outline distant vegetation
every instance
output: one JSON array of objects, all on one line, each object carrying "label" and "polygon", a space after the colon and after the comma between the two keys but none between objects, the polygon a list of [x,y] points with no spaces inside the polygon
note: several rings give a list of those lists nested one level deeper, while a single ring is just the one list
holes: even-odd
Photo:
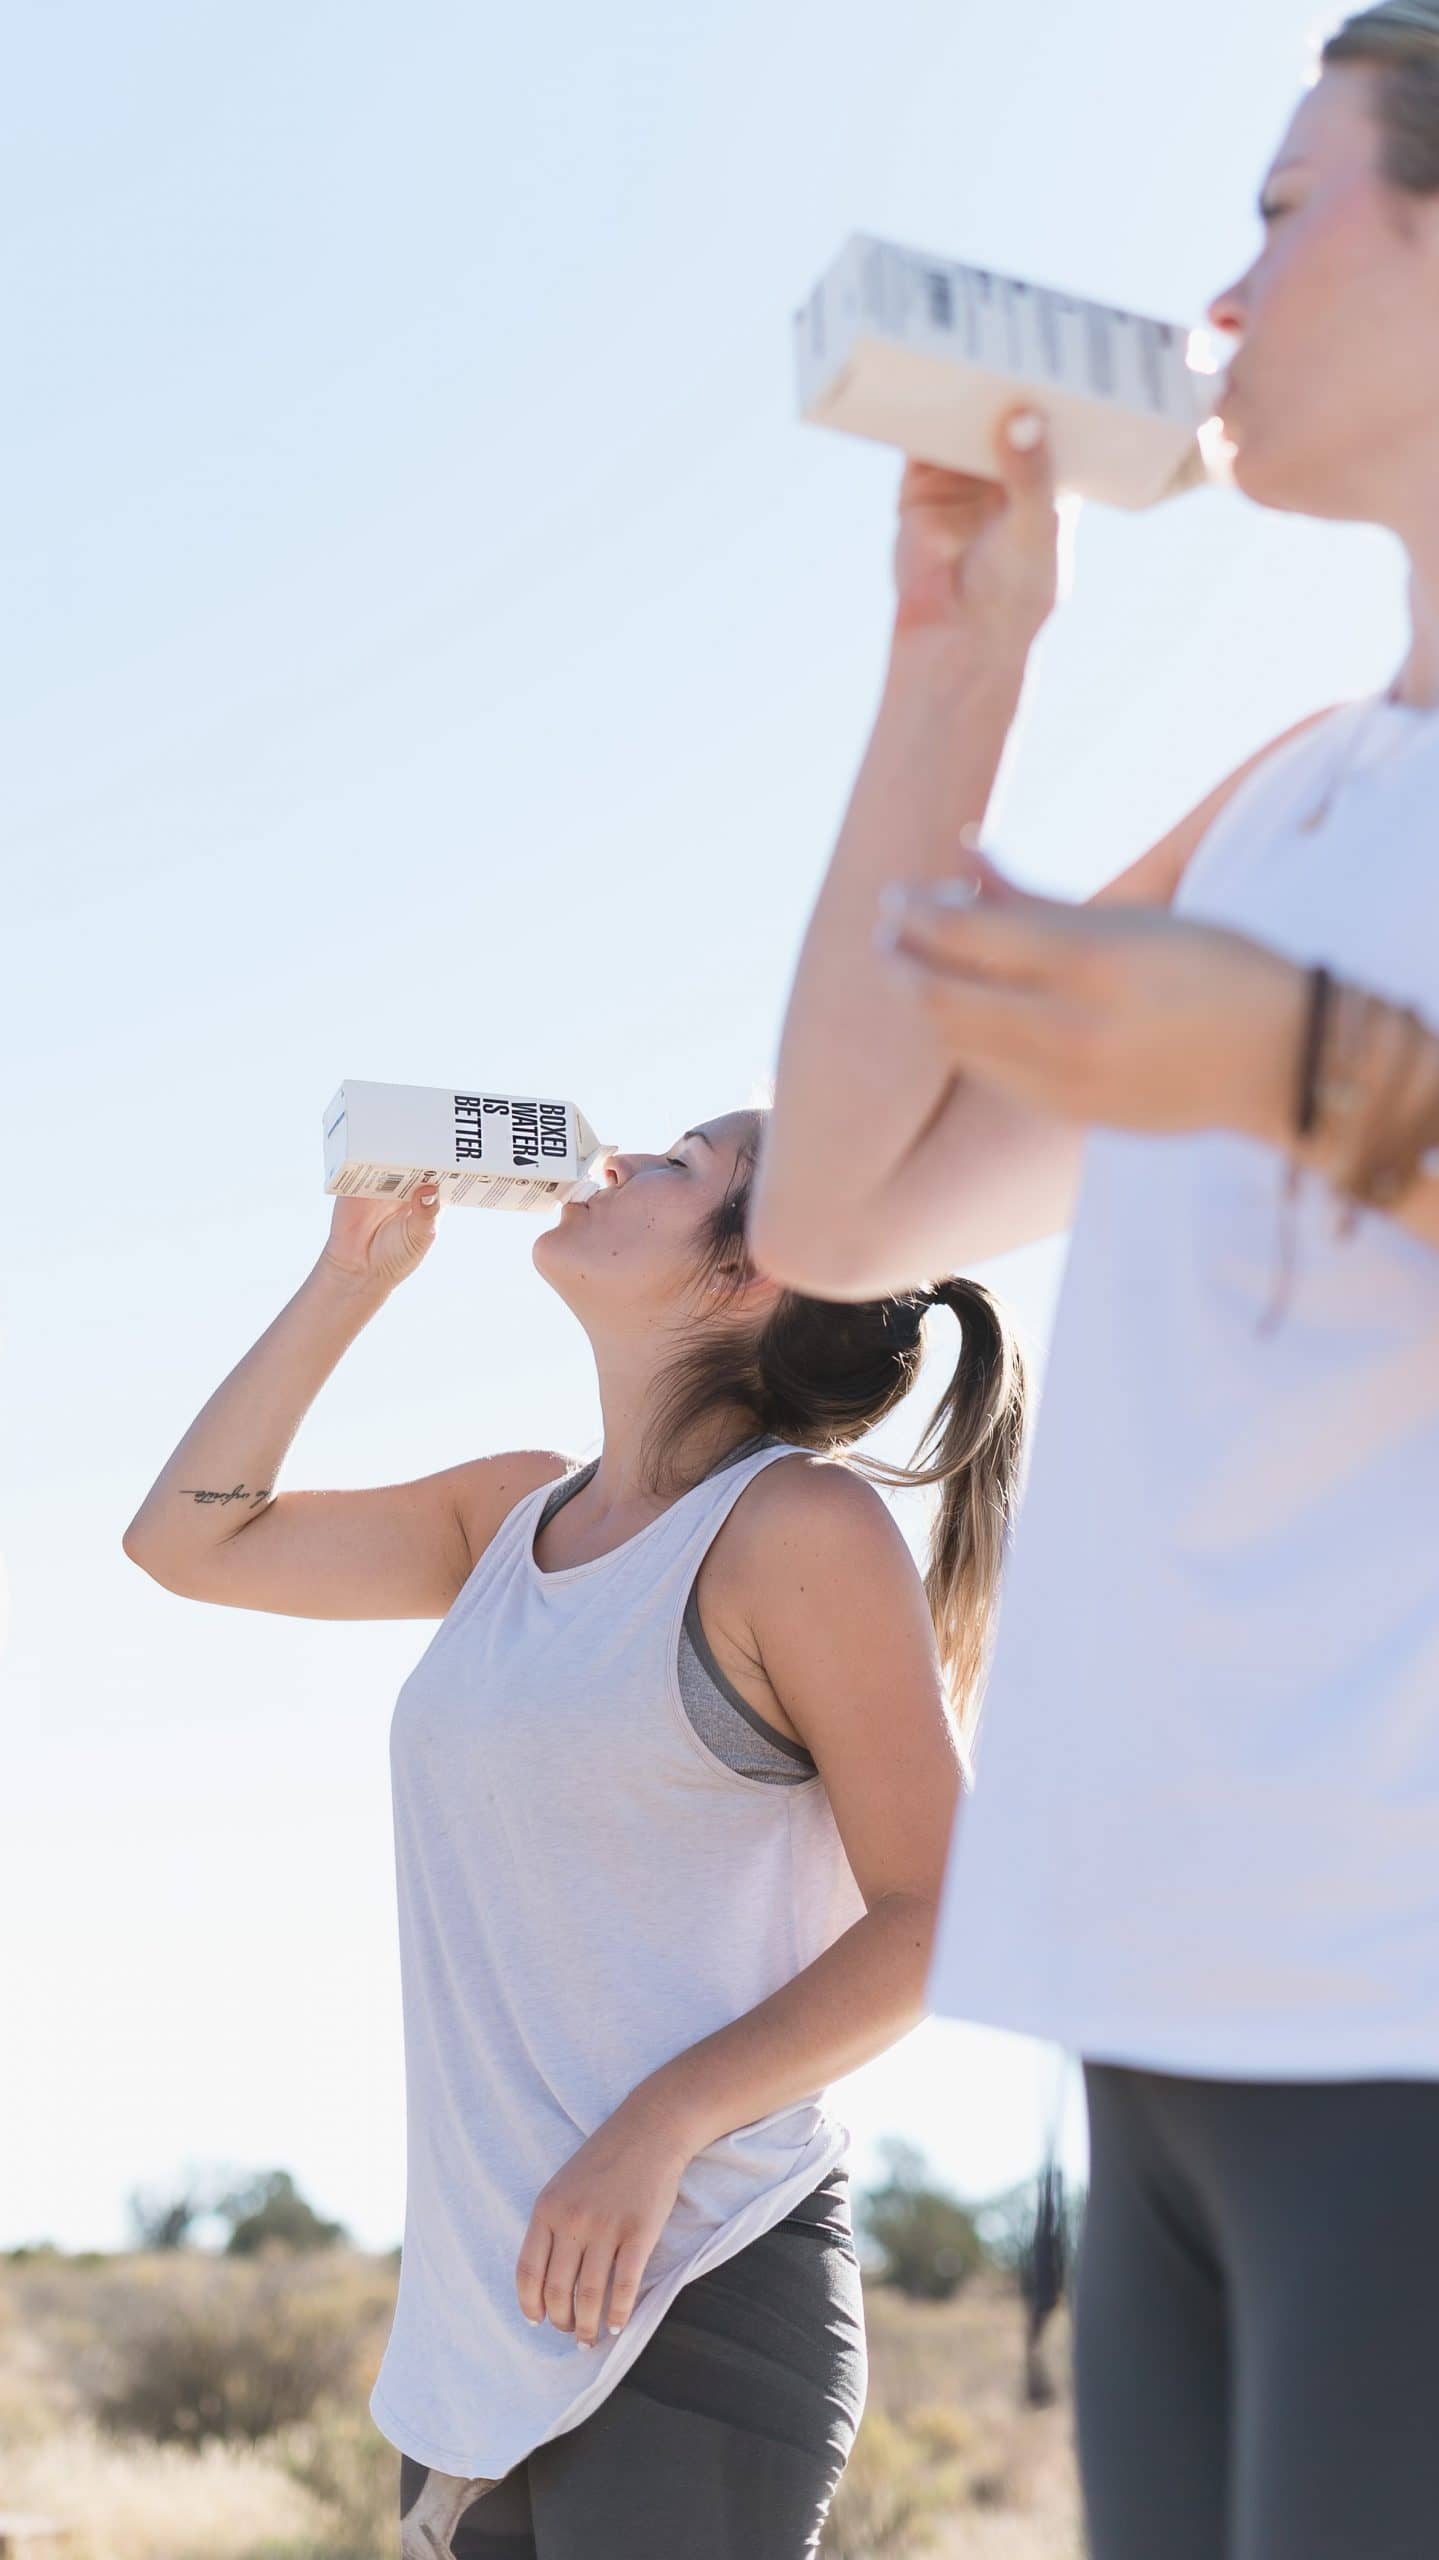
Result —
[{"label": "distant vegetation", "polygon": [[881,2147],[887,2170],[884,2182],[861,2195],[856,2218],[859,2229],[879,2253],[881,2278],[914,2300],[948,2301],[985,2262],[986,2253],[974,2214],[930,2180],[924,2154],[909,2143],[893,2140]]},{"label": "distant vegetation", "polygon": [[289,2171],[273,2169],[234,2186],[226,2173],[190,2173],[178,2191],[135,2190],[127,2202],[136,2249],[159,2253],[193,2246],[198,2226],[209,2222],[227,2231],[224,2247],[234,2255],[254,2255],[273,2240],[296,2252],[336,2246],[349,2238],[342,2223],[323,2220],[300,2194]]},{"label": "distant vegetation", "polygon": [[[41,2243],[0,2258],[0,2507],[50,2514],[68,2527],[67,2560],[331,2560],[394,2560],[398,2459],[369,2421],[366,2404],[393,2312],[395,2259],[361,2255],[282,2171],[245,2178],[195,2173],[170,2191],[132,2198],[133,2252],[68,2256]],[[1034,2226],[1032,2189],[973,2212],[935,2185],[919,2152],[891,2145],[881,2182],[858,2199],[871,2348],[870,2397],[861,2436],[825,2535],[825,2560],[987,2560],[1078,2560],[1080,2549],[1064,2390],[1064,2321],[1054,2345],[1060,2406],[1026,2406],[1026,2235]]]}]

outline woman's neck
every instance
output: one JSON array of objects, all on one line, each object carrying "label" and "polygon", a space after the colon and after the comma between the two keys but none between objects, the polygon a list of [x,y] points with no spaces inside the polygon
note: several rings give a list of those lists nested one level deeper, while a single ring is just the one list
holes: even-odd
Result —
[{"label": "woman's neck", "polygon": [[1410,647],[1394,687],[1394,698],[1412,709],[1439,710],[1439,522],[1426,527],[1423,538],[1408,542],[1410,569],[1409,602],[1411,629]]},{"label": "woman's neck", "polygon": [[622,1520],[657,1514],[711,1472],[729,1453],[755,1436],[758,1428],[751,1413],[728,1407],[693,1427],[670,1448],[661,1436],[665,1388],[653,1362],[612,1364],[601,1359],[599,1381],[603,1428],[602,1455],[585,1500],[594,1517]]}]

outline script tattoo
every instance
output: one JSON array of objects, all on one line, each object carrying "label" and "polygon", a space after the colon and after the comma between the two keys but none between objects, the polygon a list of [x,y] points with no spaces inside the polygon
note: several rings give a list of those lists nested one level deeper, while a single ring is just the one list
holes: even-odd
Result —
[{"label": "script tattoo", "polygon": [[223,1506],[241,1500],[253,1504],[266,1502],[272,1497],[269,1489],[248,1493],[242,1484],[227,1491],[187,1488],[179,1488],[182,1493],[191,1495],[198,1504],[219,1504]]}]

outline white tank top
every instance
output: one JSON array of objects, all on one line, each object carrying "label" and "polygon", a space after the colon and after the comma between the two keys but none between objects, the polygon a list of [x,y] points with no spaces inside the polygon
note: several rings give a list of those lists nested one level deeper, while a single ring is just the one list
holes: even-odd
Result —
[{"label": "white tank top", "polygon": [[682,1618],[702,1558],[747,1485],[792,1449],[779,1445],[704,1481],[615,1551],[564,1570],[543,1573],[533,1557],[534,1529],[553,1488],[542,1487],[512,1510],[398,1696],[391,1745],[407,2085],[408,2179],[402,2266],[392,2333],[369,2406],[382,2434],[415,2460],[459,2478],[500,2478],[538,2444],[579,2424],[634,2361],[681,2287],[773,2227],[846,2155],[850,2138],[816,2094],[712,2143],[690,2163],[626,2330],[585,2353],[551,2325],[530,2328],[515,2297],[515,2262],[540,2189],[651,2071],[772,1995],[848,1928],[864,1910],[819,1776],[780,1789],[737,1774],[707,1749],[690,1722],[677,1682]]},{"label": "white tank top", "polygon": [[[1219,2077],[1439,2076],[1439,1254],[1378,1213],[1338,1239],[1332,1197],[1315,1181],[1300,1204],[1294,1297],[1276,1332],[1260,1331],[1276,1282],[1284,1159],[1227,1133],[1160,1139],[1097,1133],[1091,1140],[1026,1497],[1011,1561],[971,1801],[960,1814],[929,1989],[940,2012],[1052,2038],[1093,2057]],[[1379,702],[1350,705],[1273,754],[1223,812],[1188,868],[1177,905],[1417,1006],[1439,1025],[1439,718]],[[1349,746],[1356,757],[1319,832],[1303,828]]]}]

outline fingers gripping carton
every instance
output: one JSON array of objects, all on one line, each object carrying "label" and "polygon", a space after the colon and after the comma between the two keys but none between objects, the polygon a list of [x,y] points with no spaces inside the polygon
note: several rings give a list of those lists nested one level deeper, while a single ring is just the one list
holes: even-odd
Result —
[{"label": "fingers gripping carton", "polygon": [[1004,412],[1026,403],[1048,422],[1058,485],[1122,508],[1139,509],[1205,481],[1211,471],[1209,440],[1199,434],[1214,411],[1215,380],[1191,361],[1191,334],[1183,327],[855,234],[826,272],[794,322],[799,407],[804,418],[896,447],[912,457],[991,479],[995,472],[994,437]]},{"label": "fingers gripping carton", "polygon": [[408,1198],[424,1184],[435,1183],[442,1204],[540,1212],[598,1189],[592,1173],[606,1152],[582,1113],[568,1102],[477,1088],[458,1090],[346,1080],[324,1113],[324,1189],[329,1195]]}]

